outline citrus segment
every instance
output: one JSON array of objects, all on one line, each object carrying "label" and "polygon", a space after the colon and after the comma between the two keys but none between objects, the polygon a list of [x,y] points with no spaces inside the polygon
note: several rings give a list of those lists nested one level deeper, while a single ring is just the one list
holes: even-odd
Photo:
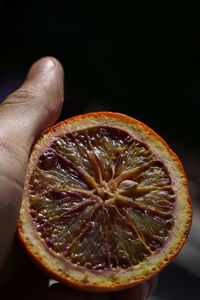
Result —
[{"label": "citrus segment", "polygon": [[69,119],[44,133],[33,149],[26,178],[25,189],[19,224],[19,235],[28,250],[40,264],[60,280],[77,287],[104,290],[118,289],[141,282],[162,269],[175,255],[180,249],[185,240],[191,221],[191,207],[188,195],[186,179],[181,165],[178,159],[161,139],[151,130],[135,120],[116,113],[94,113]]}]

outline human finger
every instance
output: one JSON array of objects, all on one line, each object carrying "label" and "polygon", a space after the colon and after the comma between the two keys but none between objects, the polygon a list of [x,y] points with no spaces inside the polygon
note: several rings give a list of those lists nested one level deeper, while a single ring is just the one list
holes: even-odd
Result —
[{"label": "human finger", "polygon": [[115,293],[114,298],[114,300],[146,300],[152,294],[156,287],[158,279],[158,276],[155,276],[150,279],[140,284],[128,289]]},{"label": "human finger", "polygon": [[25,174],[26,166],[30,150],[34,140],[44,129],[54,123],[58,117],[61,110],[63,99],[63,70],[61,65],[55,58],[49,57],[45,57],[33,64],[25,81],[19,89],[7,97],[7,98],[0,106],[0,163],[1,167],[0,172],[0,243],[0,270],[4,262],[11,244],[15,232],[17,219],[20,206]]}]

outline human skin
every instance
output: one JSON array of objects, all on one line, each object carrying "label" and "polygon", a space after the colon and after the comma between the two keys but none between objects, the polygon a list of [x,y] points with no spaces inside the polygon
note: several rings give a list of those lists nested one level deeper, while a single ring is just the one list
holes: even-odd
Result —
[{"label": "human skin", "polygon": [[[0,105],[0,203],[0,274],[9,262],[8,255],[12,248],[21,201],[26,167],[31,147],[36,137],[45,129],[52,125],[57,119],[61,111],[64,97],[64,93],[63,82],[64,74],[62,66],[58,60],[52,57],[45,57],[33,63],[24,82],[20,88],[6,98]],[[16,274],[16,276],[31,276],[31,272],[34,273],[34,278],[43,276],[44,280],[44,284],[41,288],[41,281],[34,280],[34,291],[40,294],[43,287],[48,299],[68,299],[72,300],[95,299],[109,299],[124,300],[128,299],[139,300],[147,299],[148,295],[155,289],[157,279],[155,277],[144,283],[124,291],[115,293],[98,295],[84,292],[78,292],[65,287],[58,283],[48,287],[48,277],[45,275],[41,275],[41,271],[36,269],[28,262],[23,270],[23,274]],[[17,299],[20,298],[20,291],[24,293],[23,287],[17,291]],[[31,294],[27,295],[27,299],[31,299]]]}]

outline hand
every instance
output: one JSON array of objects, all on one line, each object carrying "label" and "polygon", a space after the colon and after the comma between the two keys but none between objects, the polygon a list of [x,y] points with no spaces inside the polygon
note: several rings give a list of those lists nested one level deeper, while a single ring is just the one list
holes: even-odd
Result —
[{"label": "hand", "polygon": [[[19,212],[23,188],[25,172],[30,150],[35,138],[46,128],[52,125],[57,119],[61,111],[63,100],[63,70],[61,64],[54,58],[47,57],[39,60],[32,66],[23,85],[6,99],[0,106],[0,207],[0,271],[2,270],[11,248],[15,233],[17,220]],[[60,284],[55,284],[48,289],[48,280],[47,276],[38,270],[26,257],[17,273],[11,276],[0,295],[5,299],[13,299],[10,297],[14,294],[16,299],[32,299],[33,295],[37,296],[37,300],[42,294],[45,295],[50,299],[90,299],[94,299],[95,294],[90,294],[82,292],[77,292],[66,288]],[[99,295],[97,299],[110,299],[111,295],[116,299],[128,299],[143,300],[154,289],[156,280],[155,278],[143,284],[127,290],[116,293]],[[12,274],[12,262],[10,270]],[[8,288],[12,286],[13,290]]]}]

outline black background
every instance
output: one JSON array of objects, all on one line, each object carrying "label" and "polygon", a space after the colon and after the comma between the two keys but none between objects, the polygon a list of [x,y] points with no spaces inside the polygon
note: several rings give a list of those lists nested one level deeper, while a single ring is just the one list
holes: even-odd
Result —
[{"label": "black background", "polygon": [[[187,172],[195,180],[193,168],[197,168],[195,160],[188,160],[192,153],[200,153],[199,131],[200,67],[200,21],[195,7],[191,11],[186,7],[185,12],[173,7],[145,7],[140,8],[124,4],[104,4],[90,3],[86,1],[69,3],[60,1],[41,1],[29,1],[25,4],[21,2],[0,1],[0,100],[20,85],[30,65],[38,58],[49,55],[54,56],[60,60],[65,70],[65,102],[63,111],[59,121],[74,115],[92,111],[115,111],[127,114],[147,124],[164,138],[183,160]],[[188,299],[195,300],[197,289],[197,279],[190,274],[185,273],[178,267],[172,265],[161,274],[161,279],[156,294],[163,299]],[[179,292],[169,288],[175,281],[179,282],[177,288]],[[185,284],[189,289],[184,289],[180,298],[180,290]]]},{"label": "black background", "polygon": [[6,80],[5,72],[11,80],[11,74],[23,78],[31,63],[42,56],[52,55],[58,58],[64,66],[66,77],[65,82],[66,102],[61,120],[72,115],[95,110],[107,110],[116,111],[128,114],[146,123],[166,138],[170,135],[178,136],[190,143],[199,144],[197,133],[199,118],[199,111],[198,104],[200,96],[200,60],[199,25],[194,17],[183,16],[180,11],[171,15],[164,7],[158,12],[152,8],[145,13],[129,6],[123,5],[113,6],[108,4],[96,6],[86,3],[81,5],[76,1],[69,5],[63,2],[53,3],[46,1],[33,1],[22,5],[19,1],[9,4],[10,1],[3,1],[1,5],[0,25],[1,39],[1,49],[0,64],[2,80]]}]

